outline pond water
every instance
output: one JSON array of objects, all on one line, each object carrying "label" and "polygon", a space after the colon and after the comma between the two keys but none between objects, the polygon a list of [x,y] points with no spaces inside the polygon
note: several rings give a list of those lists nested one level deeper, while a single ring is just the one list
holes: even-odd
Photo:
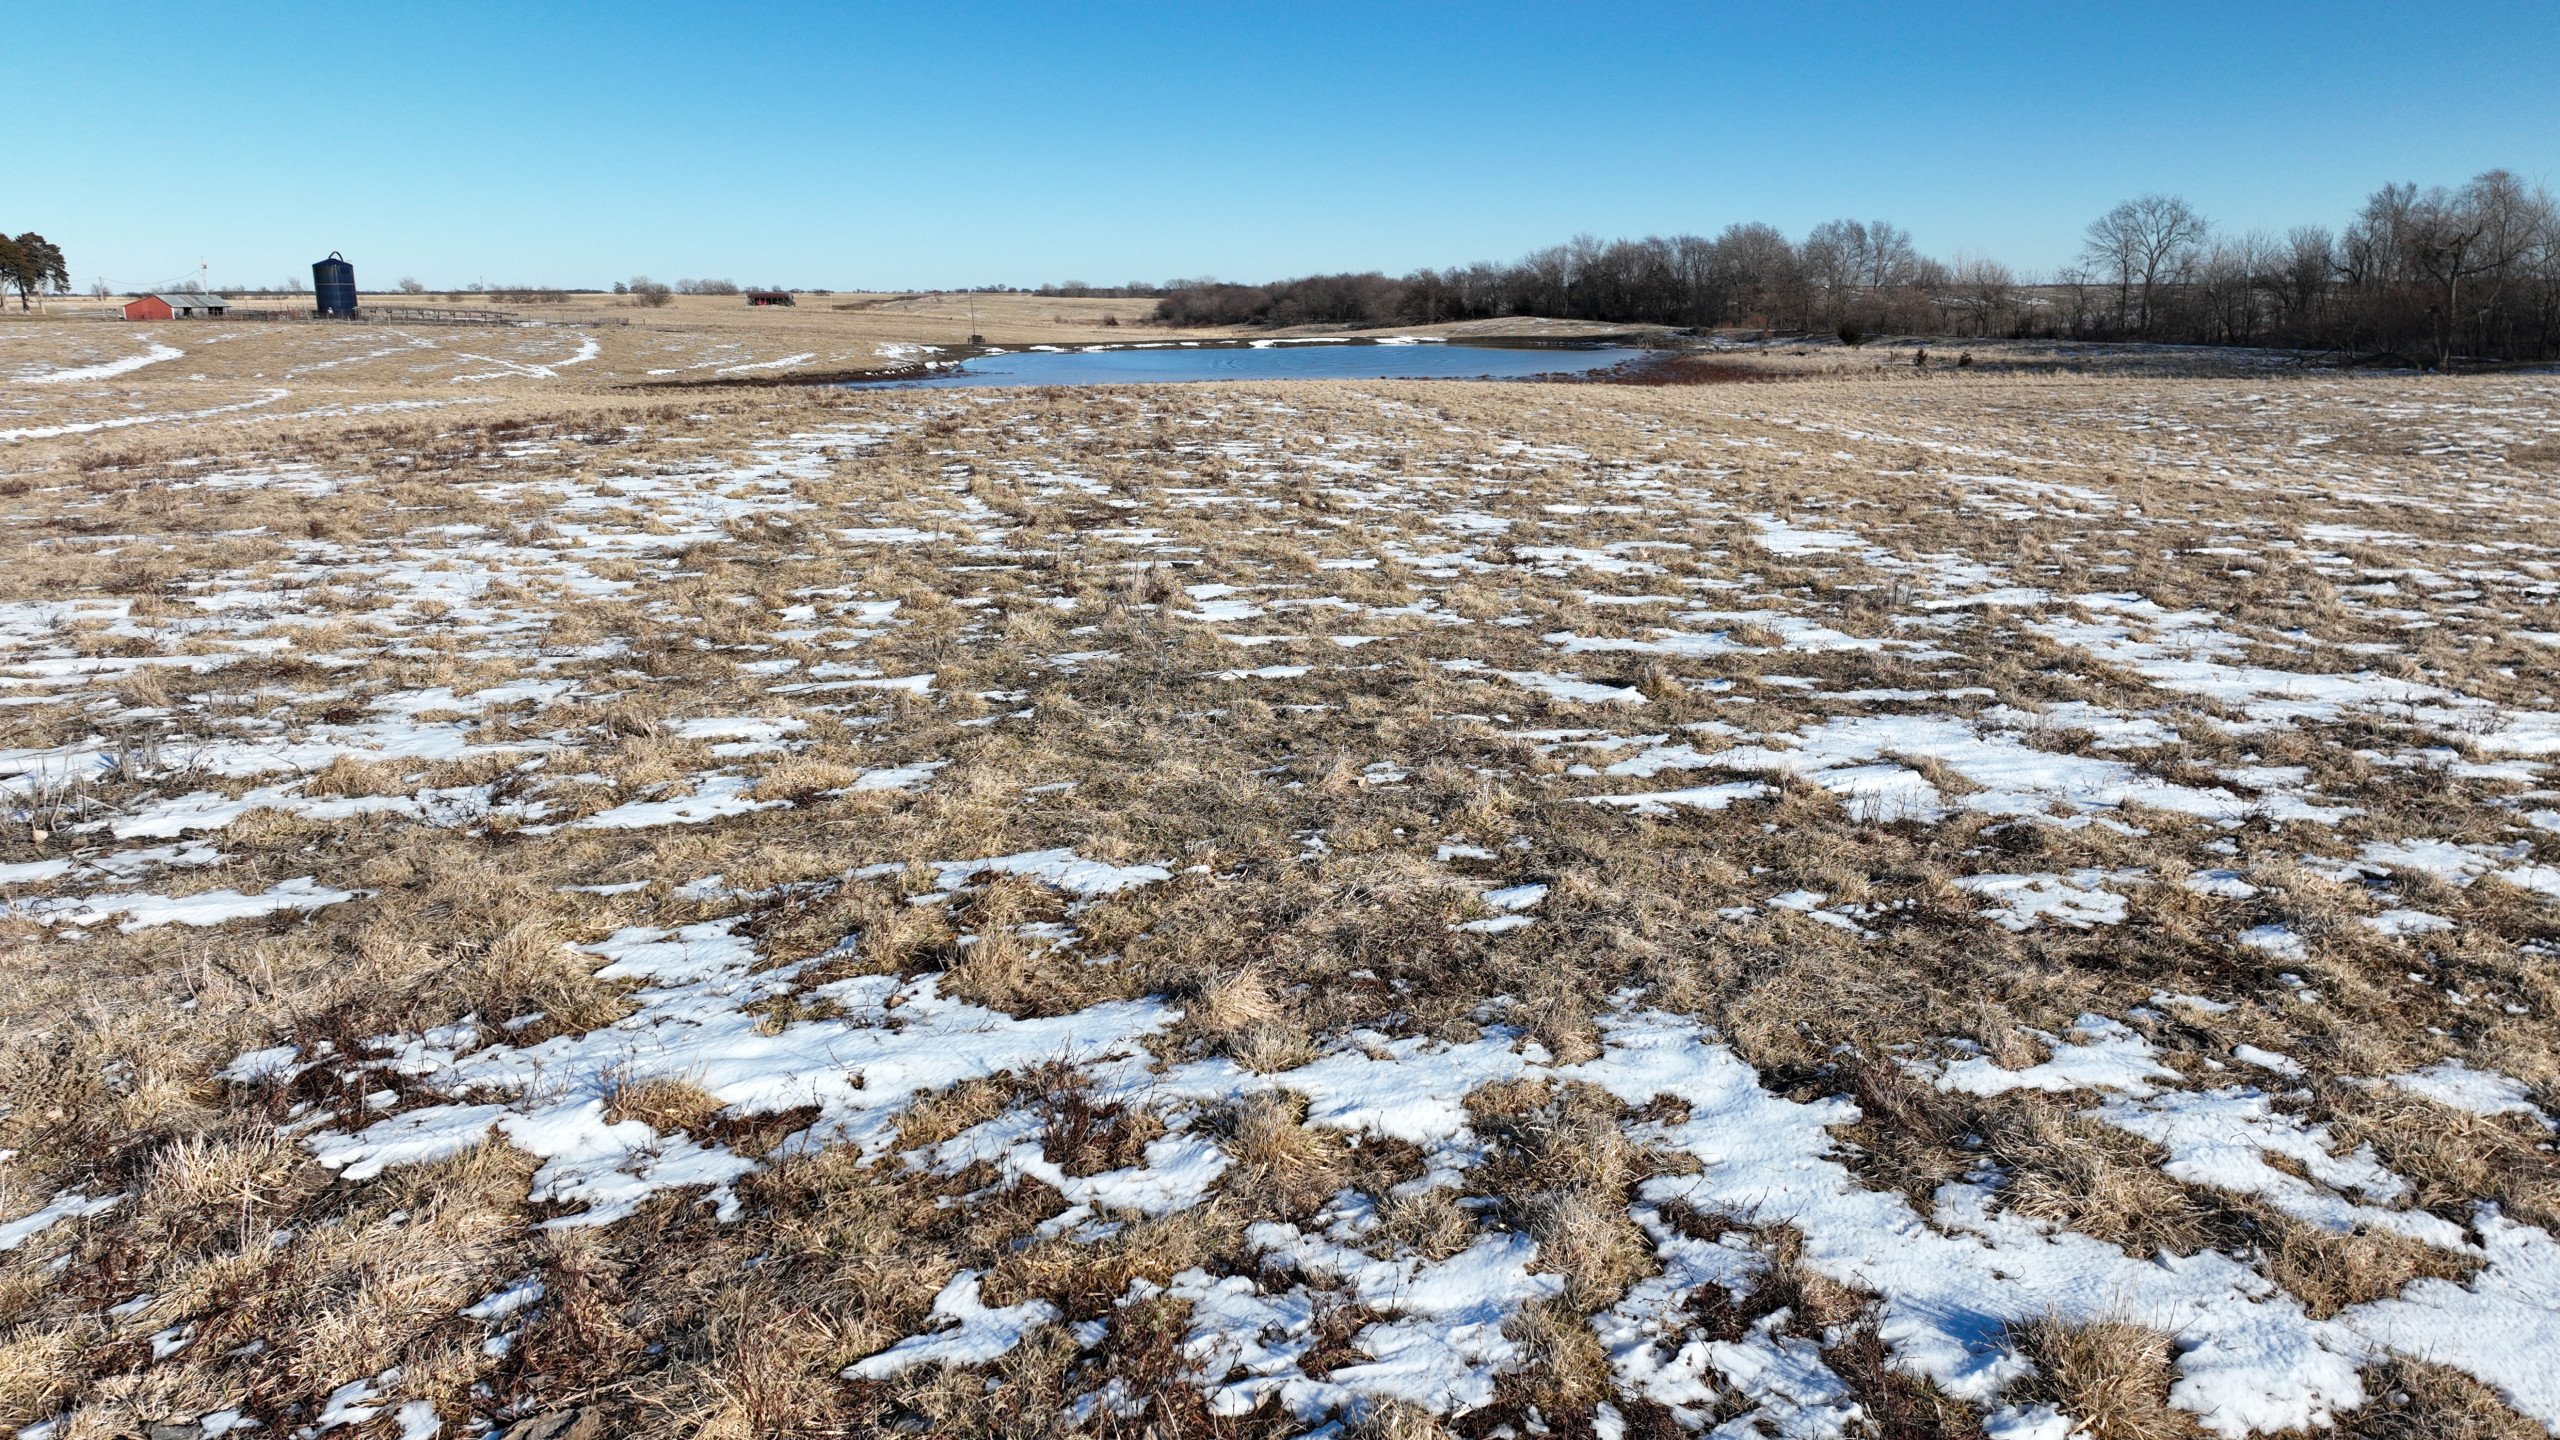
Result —
[{"label": "pond water", "polygon": [[1531,348],[1433,343],[1389,342],[1191,346],[1175,345],[1100,349],[1011,351],[970,358],[924,376],[850,383],[850,388],[922,388],[1126,384],[1251,380],[1401,379],[1514,379],[1600,370],[1646,356],[1647,351],[1633,347]]}]

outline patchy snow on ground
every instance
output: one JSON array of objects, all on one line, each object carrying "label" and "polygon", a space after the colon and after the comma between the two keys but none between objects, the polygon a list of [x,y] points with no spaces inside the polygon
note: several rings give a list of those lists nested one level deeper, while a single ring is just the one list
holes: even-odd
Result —
[{"label": "patchy snow on ground", "polygon": [[145,335],[138,337],[149,343],[142,353],[91,365],[51,369],[15,376],[16,383],[36,385],[70,384],[112,379],[152,365],[184,357],[185,351]]},{"label": "patchy snow on ground", "polygon": [[2111,881],[2122,883],[2135,877],[2085,869],[2066,875],[1981,874],[1958,879],[1957,887],[1992,902],[1982,914],[2008,930],[2024,931],[2043,923],[2080,928],[2121,923],[2128,914],[2125,897],[2104,887]]},{"label": "patchy snow on ground", "polygon": [[[2216,1436],[2319,1432],[2379,1403],[2394,1359],[2445,1367],[2540,1426],[2560,1428],[2560,1257],[2541,1183],[2555,1133],[2549,975],[2560,895],[2560,556],[2536,456],[2560,429],[2543,381],[2286,380],[1639,389],[1340,386],[1069,394],[669,392],[528,421],[550,381],[605,377],[633,337],[538,325],[447,343],[333,334],[287,356],[310,411],[241,384],[183,407],[146,396],[175,348],[12,371],[0,439],[40,443],[146,425],[207,452],[12,473],[32,580],[0,604],[0,907],[28,996],[0,1114],[0,1251],[71,1378],[41,1393],[94,1409],[182,1373],[199,1432],[490,1434],[551,1406],[544,1366],[596,1363],[595,1394],[639,1393],[731,1322],[690,1309],[697,1246],[775,1358],[803,1365],[784,1301],[827,1337],[789,1430],[949,1427],[956,1404],[1087,1429],[1189,1416],[1317,1435],[1402,1424],[1400,1406],[1496,1433],[1854,1438],[1884,1424],[1880,1373],[1927,1384],[2003,1440],[2078,1434],[2025,1329],[2125,1323],[2164,1337],[2166,1402]],[[242,1384],[228,1295],[361,1232],[388,1254],[440,1219],[398,1194],[434,1164],[488,1171],[487,1217],[424,1308],[467,1343],[415,1332],[326,1374],[282,1327],[298,1409]],[[201,1272],[156,1273],[129,1230],[177,1227],[211,1116],[300,1163],[292,1219],[224,1189]],[[2174,1245],[2046,1205],[2061,1160],[2117,1168],[2208,1219]],[[600,1361],[563,1338],[608,1252],[668,1307]],[[844,355],[726,341],[647,353],[648,373],[762,376]],[[343,395],[339,376],[415,364],[445,403]],[[2355,1273],[2344,1299],[2294,1284],[2305,1254]],[[895,1245],[827,1229],[882,1196]],[[856,1198],[792,1211],[810,1174]],[[300,454],[298,426],[363,414]],[[2097,1157],[2025,1154],[2047,1132]]]}]

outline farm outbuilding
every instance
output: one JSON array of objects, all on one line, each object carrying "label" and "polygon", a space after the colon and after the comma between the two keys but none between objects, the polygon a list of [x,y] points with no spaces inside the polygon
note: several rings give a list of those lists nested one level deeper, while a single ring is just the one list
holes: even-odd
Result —
[{"label": "farm outbuilding", "polygon": [[747,291],[746,295],[747,303],[752,307],[779,306],[789,307],[794,305],[793,295],[786,291]]},{"label": "farm outbuilding", "polygon": [[354,267],[334,250],[328,257],[312,266],[316,314],[354,319],[359,313],[359,296],[356,286]]},{"label": "farm outbuilding", "polygon": [[150,294],[128,301],[123,307],[123,317],[128,320],[163,320],[179,318],[220,317],[227,313],[230,302],[223,296],[200,294]]}]

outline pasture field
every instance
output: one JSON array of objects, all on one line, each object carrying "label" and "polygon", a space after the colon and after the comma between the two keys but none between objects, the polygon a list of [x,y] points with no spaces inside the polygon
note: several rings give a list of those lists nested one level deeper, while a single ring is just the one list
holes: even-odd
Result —
[{"label": "pasture field", "polygon": [[[673,296],[664,307],[643,308],[626,297],[576,294],[558,303],[505,303],[494,297],[365,295],[363,304],[435,316],[501,313],[527,323],[511,326],[271,321],[125,323],[117,316],[118,299],[52,298],[41,314],[0,313],[0,374],[131,362],[155,340],[185,348],[187,366],[150,377],[160,384],[229,385],[236,403],[281,389],[291,394],[378,389],[446,396],[484,381],[534,382],[570,388],[721,383],[904,368],[944,351],[965,349],[973,328],[994,345],[1071,345],[1195,338],[1228,333],[1138,326],[1154,307],[1151,300],[929,293],[801,295],[792,307],[751,308],[738,296]],[[308,312],[309,296],[233,296],[237,312]],[[65,381],[46,389],[55,423],[78,418],[64,412]],[[8,400],[33,410],[10,384]]]},{"label": "pasture field", "polygon": [[[929,392],[646,386],[883,364],[950,318],[877,311],[710,314],[531,329],[9,323],[0,342],[0,1414],[28,1437],[858,1435],[1825,1437],[2539,1436],[2560,1425],[2560,782],[2560,381],[2332,374],[2253,357],[2055,355],[1989,346],[1971,370],[1736,351],[1774,383],[1676,386],[1353,383]],[[1112,338],[1064,303],[1016,296],[993,341]]]}]

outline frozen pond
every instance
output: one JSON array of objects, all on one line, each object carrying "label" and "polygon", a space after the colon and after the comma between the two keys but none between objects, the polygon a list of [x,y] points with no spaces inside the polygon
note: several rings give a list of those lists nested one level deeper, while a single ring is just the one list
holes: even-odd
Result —
[{"label": "frozen pond", "polygon": [[1007,351],[970,358],[924,376],[854,383],[854,388],[934,388],[1125,384],[1245,380],[1402,379],[1512,379],[1603,370],[1645,356],[1648,352],[1634,347],[1538,348],[1392,342],[1264,343],[1257,345],[1161,345],[1107,349]]}]

